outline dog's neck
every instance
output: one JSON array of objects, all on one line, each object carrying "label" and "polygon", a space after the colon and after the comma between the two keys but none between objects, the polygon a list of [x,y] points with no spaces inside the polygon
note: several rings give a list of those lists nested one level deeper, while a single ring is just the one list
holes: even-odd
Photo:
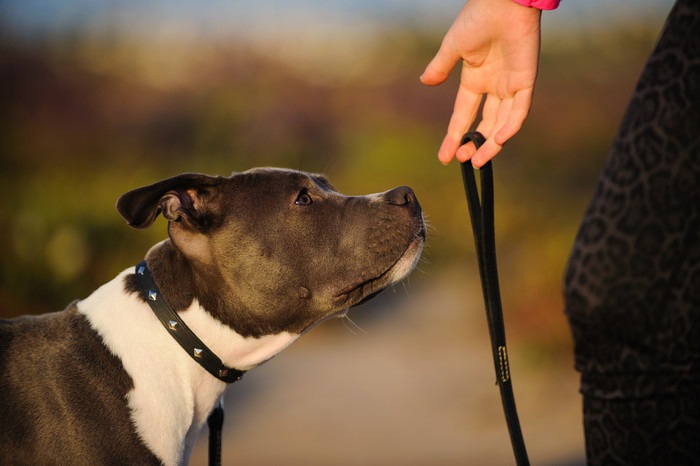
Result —
[{"label": "dog's neck", "polygon": [[[131,267],[78,303],[78,309],[87,316],[93,328],[100,334],[109,350],[120,358],[133,383],[133,388],[127,396],[134,424],[143,441],[167,465],[186,463],[197,435],[209,414],[228,386],[207,372],[192,359],[165,330],[148,305],[135,293],[128,290],[128,278],[135,270]],[[243,337],[227,326],[222,324],[192,299],[188,307],[178,313],[183,320],[208,347],[218,355],[227,366],[248,370],[269,359],[293,342],[299,336],[285,332],[259,338]],[[188,285],[183,282],[182,289],[186,291]]]}]

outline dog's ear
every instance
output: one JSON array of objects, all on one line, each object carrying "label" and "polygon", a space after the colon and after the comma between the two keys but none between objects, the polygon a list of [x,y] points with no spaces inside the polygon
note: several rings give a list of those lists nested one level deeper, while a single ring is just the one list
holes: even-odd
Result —
[{"label": "dog's ear", "polygon": [[116,208],[129,225],[135,228],[146,228],[153,223],[158,214],[162,212],[164,217],[169,221],[184,221],[193,228],[200,230],[205,229],[210,218],[207,214],[207,201],[211,195],[214,187],[222,181],[222,177],[212,177],[207,175],[187,173],[157,182],[151,185],[135,189],[124,194],[117,200]]}]

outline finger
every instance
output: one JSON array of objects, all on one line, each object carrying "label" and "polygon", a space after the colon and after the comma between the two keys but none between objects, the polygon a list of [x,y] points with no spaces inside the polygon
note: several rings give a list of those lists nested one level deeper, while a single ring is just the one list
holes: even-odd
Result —
[{"label": "finger", "polygon": [[474,154],[471,159],[472,165],[476,168],[481,168],[481,167],[501,152],[502,146],[496,143],[493,138],[489,138]]},{"label": "finger", "polygon": [[445,165],[449,164],[454,157],[457,150],[459,146],[459,140],[456,140],[452,135],[448,133],[444,138],[438,152],[438,159],[441,163]]},{"label": "finger", "polygon": [[532,101],[533,88],[524,89],[516,93],[513,99],[512,107],[504,125],[497,131],[494,137],[496,143],[503,145],[511,138],[520,131],[525,120],[528,116]]},{"label": "finger", "polygon": [[[486,97],[482,111],[482,118],[475,130],[483,135],[488,139],[493,128],[500,103],[500,99],[495,95],[489,93]],[[457,148],[456,157],[460,162],[465,162],[471,159],[477,151],[475,145],[470,143]]]},{"label": "finger", "polygon": [[512,104],[512,99],[501,99],[493,93],[487,96],[482,113],[484,117],[476,129],[487,138],[483,145],[471,155],[471,162],[474,167],[479,168],[498,154],[502,150],[502,145],[497,143],[494,137],[494,133],[496,129],[501,127],[509,114]]},{"label": "finger", "polygon": [[439,160],[444,164],[449,163],[454,157],[459,147],[462,136],[469,128],[475,119],[482,97],[480,94],[469,91],[460,85],[455,101],[454,109],[448,126],[448,130],[438,153]]},{"label": "finger", "polygon": [[[492,159],[501,151],[504,144],[518,132],[528,114],[531,103],[532,91],[517,93],[513,98],[499,99],[489,96],[484,106],[484,115],[488,114],[488,118],[484,118],[480,127],[482,134],[488,135],[487,140],[471,157],[473,166],[479,168]],[[491,123],[495,117],[495,122]]]},{"label": "finger", "polygon": [[487,94],[482,111],[482,118],[477,127],[477,131],[481,132],[487,139],[491,137],[491,133],[497,122],[500,110],[503,103],[503,100],[494,94]]},{"label": "finger", "polygon": [[466,144],[460,146],[456,152],[455,156],[458,161],[463,163],[471,159],[476,152],[477,151],[476,147],[472,141],[471,141]]},{"label": "finger", "polygon": [[472,164],[475,168],[480,168],[499,154],[503,147],[494,142],[492,138],[491,140],[487,140],[473,156],[471,160]]},{"label": "finger", "polygon": [[448,77],[451,71],[460,59],[459,55],[452,46],[447,45],[448,41],[448,36],[446,36],[442,43],[440,48],[437,53],[428,65],[420,77],[420,81],[424,84],[429,85],[437,85],[445,81]]},{"label": "finger", "polygon": [[[492,137],[484,136],[487,138],[477,151],[475,144],[471,143],[471,142],[460,147],[456,153],[456,158],[461,162],[471,160],[473,166],[479,168],[489,160],[499,153],[502,147],[503,146],[497,144]],[[483,134],[481,131],[477,129],[477,131]]]}]

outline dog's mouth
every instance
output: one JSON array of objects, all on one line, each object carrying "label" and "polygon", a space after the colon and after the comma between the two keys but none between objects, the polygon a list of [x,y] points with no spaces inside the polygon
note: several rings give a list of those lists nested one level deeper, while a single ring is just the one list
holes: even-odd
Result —
[{"label": "dog's mouth", "polygon": [[426,235],[425,225],[423,223],[419,231],[407,246],[404,251],[384,272],[370,279],[357,283],[352,284],[342,289],[336,296],[337,299],[343,299],[347,301],[355,301],[350,306],[355,306],[365,302],[379,294],[385,288],[400,281],[404,278],[414,269],[417,264],[424,246]]}]

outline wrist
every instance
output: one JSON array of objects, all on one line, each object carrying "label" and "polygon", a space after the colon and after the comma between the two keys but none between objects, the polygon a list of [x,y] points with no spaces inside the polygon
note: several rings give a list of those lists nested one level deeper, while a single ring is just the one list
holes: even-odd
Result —
[{"label": "wrist", "polygon": [[541,10],[552,10],[557,8],[561,0],[511,0],[523,6],[535,8]]}]

